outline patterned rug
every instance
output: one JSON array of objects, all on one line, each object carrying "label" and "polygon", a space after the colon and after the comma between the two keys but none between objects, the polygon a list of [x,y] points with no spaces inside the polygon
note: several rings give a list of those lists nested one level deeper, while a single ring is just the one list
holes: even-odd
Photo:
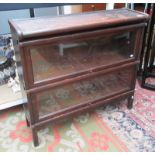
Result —
[{"label": "patterned rug", "polygon": [[7,83],[10,77],[14,78],[15,76],[15,61],[13,60],[14,52],[14,48],[13,50],[11,35],[9,34],[5,34],[7,35],[0,35],[0,85],[3,85]]},{"label": "patterned rug", "polygon": [[93,112],[84,114],[69,120],[65,120],[65,121],[58,125],[54,125],[48,128],[43,129],[38,133],[40,144],[37,148],[33,146],[31,131],[26,125],[24,113],[21,107],[17,107],[6,110],[0,112],[0,151],[8,152],[9,151],[25,151],[42,152],[53,151],[57,152],[61,151],[65,152],[76,151],[81,151],[79,152],[88,151],[88,152],[95,151],[110,151],[115,152],[134,151],[138,151],[142,152],[147,151],[155,151],[155,92],[146,90],[141,88],[137,82],[135,95],[134,106],[132,110],[127,110],[126,105],[123,100],[119,106],[108,106],[104,108],[98,108]]}]

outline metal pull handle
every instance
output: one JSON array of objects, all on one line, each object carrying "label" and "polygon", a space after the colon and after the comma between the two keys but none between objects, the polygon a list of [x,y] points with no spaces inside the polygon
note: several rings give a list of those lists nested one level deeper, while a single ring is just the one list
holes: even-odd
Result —
[{"label": "metal pull handle", "polygon": [[92,10],[95,10],[95,5],[91,5]]}]

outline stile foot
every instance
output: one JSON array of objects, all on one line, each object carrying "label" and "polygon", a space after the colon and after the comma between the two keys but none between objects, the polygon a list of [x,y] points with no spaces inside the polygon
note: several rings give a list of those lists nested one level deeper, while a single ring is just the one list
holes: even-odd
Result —
[{"label": "stile foot", "polygon": [[33,142],[35,147],[39,145],[38,135],[37,134],[37,130],[34,128],[32,128],[32,130]]},{"label": "stile foot", "polygon": [[130,96],[128,99],[127,107],[128,109],[132,109],[133,105],[133,100],[134,96]]},{"label": "stile foot", "polygon": [[26,121],[27,127],[30,127],[30,124],[27,118],[26,117]]}]

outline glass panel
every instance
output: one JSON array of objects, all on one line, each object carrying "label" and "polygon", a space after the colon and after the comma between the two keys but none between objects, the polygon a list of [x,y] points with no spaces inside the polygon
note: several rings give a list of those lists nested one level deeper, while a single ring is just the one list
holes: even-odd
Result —
[{"label": "glass panel", "polygon": [[113,72],[115,73],[110,73],[105,75],[101,75],[85,79],[81,81],[79,81],[55,87],[46,91],[37,93],[36,96],[36,101],[39,105],[39,115],[40,117],[45,116],[52,113],[55,113],[63,109],[86,102],[99,99],[105,97],[124,91],[129,90],[130,88],[132,74],[132,70],[128,68],[121,71]]},{"label": "glass panel", "polygon": [[115,35],[110,35],[102,37],[94,37],[94,38],[77,41],[72,41],[69,43],[50,45],[43,45],[36,47],[31,48],[30,51],[32,62],[33,73],[34,77],[34,81],[36,82],[48,79],[49,78],[56,78],[60,76],[71,74],[84,71],[101,66],[105,66],[119,62],[123,60],[125,60],[133,56],[135,36],[135,32],[126,32],[128,33],[123,33]]}]

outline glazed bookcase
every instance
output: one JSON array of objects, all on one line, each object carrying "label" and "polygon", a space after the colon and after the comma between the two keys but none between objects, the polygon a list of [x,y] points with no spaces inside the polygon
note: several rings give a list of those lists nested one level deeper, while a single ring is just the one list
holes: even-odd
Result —
[{"label": "glazed bookcase", "polygon": [[24,108],[26,116],[27,124],[31,127],[35,146],[39,144],[37,133],[37,131],[53,122],[56,122],[70,116],[77,115],[82,112],[86,112],[89,110],[93,110],[95,107],[105,105],[117,100],[128,99],[127,108],[132,108],[136,77],[137,67],[139,63],[139,58],[144,30],[149,19],[148,15],[138,12],[125,9],[115,9],[117,10],[100,11],[55,17],[49,17],[29,19],[13,20],[9,20],[10,27],[11,29],[17,62],[18,72],[20,79],[23,96],[27,99],[27,104],[24,104]]}]

